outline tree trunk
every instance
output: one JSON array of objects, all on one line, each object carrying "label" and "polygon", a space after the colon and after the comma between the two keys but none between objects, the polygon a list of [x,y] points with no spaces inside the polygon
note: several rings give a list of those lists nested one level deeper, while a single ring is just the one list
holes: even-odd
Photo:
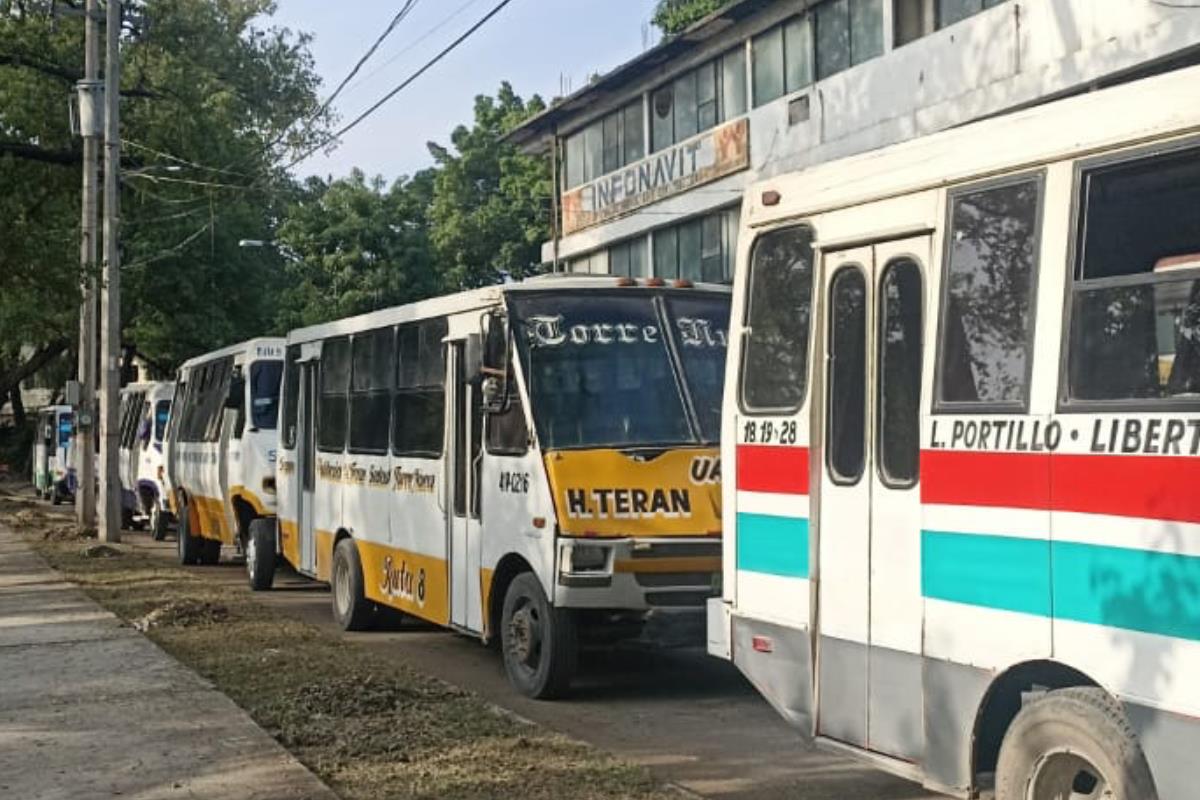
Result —
[{"label": "tree trunk", "polygon": [[13,419],[16,428],[21,429],[26,423],[26,414],[19,386],[14,388],[10,392],[10,396]]},{"label": "tree trunk", "polygon": [[27,360],[4,373],[0,373],[0,398],[11,395],[14,390],[19,392],[20,383],[40,370],[55,358],[62,354],[67,348],[67,342],[64,338],[45,345],[39,349]]}]

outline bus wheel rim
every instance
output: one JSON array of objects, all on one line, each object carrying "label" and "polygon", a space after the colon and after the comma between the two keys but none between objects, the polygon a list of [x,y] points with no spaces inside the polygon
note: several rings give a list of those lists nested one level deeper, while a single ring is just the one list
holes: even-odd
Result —
[{"label": "bus wheel rim", "polygon": [[348,613],[350,602],[349,573],[349,568],[344,560],[339,560],[335,570],[335,595],[338,606],[339,613],[344,614]]},{"label": "bus wheel rim", "polygon": [[246,550],[246,565],[249,573],[252,577],[256,571],[257,553],[257,548],[255,543],[254,536],[247,537]]},{"label": "bus wheel rim", "polygon": [[1062,750],[1045,754],[1036,765],[1028,787],[1027,800],[1115,800],[1115,795],[1101,771],[1084,756],[1068,750]]},{"label": "bus wheel rim", "polygon": [[541,621],[534,605],[525,599],[513,613],[509,626],[509,651],[514,661],[524,669],[532,672],[536,671],[540,657],[543,634]]}]

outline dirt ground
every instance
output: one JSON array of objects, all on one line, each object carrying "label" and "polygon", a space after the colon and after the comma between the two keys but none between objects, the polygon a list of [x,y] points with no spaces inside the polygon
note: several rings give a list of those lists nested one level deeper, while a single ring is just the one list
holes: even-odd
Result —
[{"label": "dirt ground", "polygon": [[244,592],[234,592],[127,546],[107,547],[74,535],[68,510],[59,511],[0,487],[0,517],[32,541],[44,558],[87,593],[215,685],[347,800],[386,798],[666,798],[680,795],[657,784],[646,770],[506,713],[474,694],[385,659],[317,627],[274,614]]}]

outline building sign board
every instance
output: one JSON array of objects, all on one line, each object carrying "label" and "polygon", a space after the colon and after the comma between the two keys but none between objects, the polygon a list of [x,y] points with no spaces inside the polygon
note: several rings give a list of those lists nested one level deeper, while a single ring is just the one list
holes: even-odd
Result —
[{"label": "building sign board", "polygon": [[666,148],[643,159],[562,194],[563,233],[569,234],[600,223],[699,185],[710,182],[749,167],[749,120],[743,117]]}]

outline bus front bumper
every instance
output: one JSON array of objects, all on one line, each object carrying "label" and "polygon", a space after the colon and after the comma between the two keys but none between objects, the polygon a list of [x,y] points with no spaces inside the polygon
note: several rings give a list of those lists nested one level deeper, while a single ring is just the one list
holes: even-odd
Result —
[{"label": "bus front bumper", "polygon": [[641,610],[679,608],[702,609],[709,598],[721,595],[721,541],[710,537],[654,539],[583,539],[562,537],[558,543],[555,604],[566,608]]}]

